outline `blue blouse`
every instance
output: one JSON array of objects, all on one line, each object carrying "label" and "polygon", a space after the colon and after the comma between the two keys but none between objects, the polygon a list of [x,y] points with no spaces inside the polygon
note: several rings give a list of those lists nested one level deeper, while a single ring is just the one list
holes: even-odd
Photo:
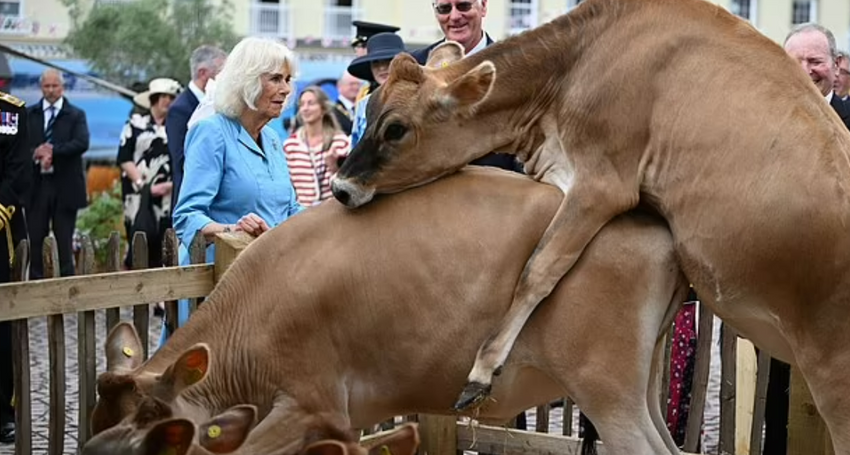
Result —
[{"label": "blue blouse", "polygon": [[364,97],[359,101],[355,107],[355,116],[353,121],[351,143],[352,150],[356,144],[360,141],[364,134],[367,126],[366,113],[366,106],[371,95],[371,94]]},{"label": "blue blouse", "polygon": [[210,223],[235,224],[243,216],[252,212],[258,215],[272,228],[304,209],[297,201],[295,191],[291,183],[289,171],[278,135],[268,126],[262,128],[260,136],[262,147],[258,145],[238,121],[218,113],[195,124],[187,134],[185,150],[184,179],[180,189],[178,202],[173,212],[173,223],[177,235],[183,245],[188,247],[196,233]]}]

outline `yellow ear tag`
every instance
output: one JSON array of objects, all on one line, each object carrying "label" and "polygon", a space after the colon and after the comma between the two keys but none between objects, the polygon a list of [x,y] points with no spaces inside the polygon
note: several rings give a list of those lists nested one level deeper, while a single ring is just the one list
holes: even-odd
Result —
[{"label": "yellow ear tag", "polygon": [[[445,61],[444,60],[441,64],[441,67],[445,68],[445,67],[449,66],[449,63]],[[389,453],[389,452],[390,451],[386,452]]]},{"label": "yellow ear tag", "polygon": [[209,438],[213,439],[217,438],[222,435],[221,434],[222,431],[220,426],[216,425],[211,425],[208,429],[207,433]]},{"label": "yellow ear tag", "polygon": [[134,351],[129,347],[124,347],[122,351],[125,356],[129,358],[130,357],[131,357],[134,355]]},{"label": "yellow ear tag", "polygon": [[381,455],[393,455],[388,447],[388,446],[385,445],[381,447],[380,452],[381,450]]}]

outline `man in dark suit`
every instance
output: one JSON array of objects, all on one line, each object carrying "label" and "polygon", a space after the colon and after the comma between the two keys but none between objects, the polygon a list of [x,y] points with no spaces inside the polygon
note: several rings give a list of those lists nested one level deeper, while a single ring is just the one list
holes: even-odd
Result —
[{"label": "man in dark suit", "polygon": [[[494,42],[490,36],[483,30],[483,20],[487,12],[487,0],[439,0],[433,4],[435,16],[445,37],[427,47],[413,51],[411,55],[423,66],[426,62],[429,54],[433,48],[447,40],[456,41],[462,45],[466,56],[473,54],[485,48]],[[496,167],[513,171],[522,172],[522,166],[512,155],[502,154],[490,154],[471,162],[470,164]]]},{"label": "man in dark suit", "polygon": [[337,82],[338,97],[334,107],[334,113],[339,124],[343,132],[347,135],[351,135],[352,125],[357,96],[363,83],[363,82],[346,71],[342,75]]},{"label": "man in dark suit", "polygon": [[[26,226],[23,209],[31,183],[31,153],[28,146],[27,133],[27,113],[24,102],[8,94],[0,92],[0,283],[10,282],[14,248],[26,238]],[[12,343],[11,324],[7,322],[0,322],[0,443],[13,443],[15,439],[15,417],[12,403],[14,378],[12,368]]]},{"label": "man in dark suit", "polygon": [[176,206],[180,186],[182,182],[184,159],[184,144],[189,120],[199,103],[203,100],[208,81],[214,78],[221,71],[227,55],[224,51],[214,46],[202,45],[194,50],[190,58],[190,66],[192,77],[187,89],[182,92],[170,106],[166,119],[166,132],[172,167],[173,186],[172,193],[172,208]]},{"label": "man in dark suit", "polygon": [[74,264],[72,250],[72,240],[78,210],[87,205],[85,176],[81,157],[88,148],[90,137],[85,113],[70,103],[64,96],[64,80],[61,72],[48,68],[40,78],[43,99],[28,109],[28,140],[34,163],[32,196],[27,214],[27,221],[32,243],[32,254],[31,279],[43,278],[42,250],[43,242],[52,228],[57,243],[61,276],[74,276]]}]

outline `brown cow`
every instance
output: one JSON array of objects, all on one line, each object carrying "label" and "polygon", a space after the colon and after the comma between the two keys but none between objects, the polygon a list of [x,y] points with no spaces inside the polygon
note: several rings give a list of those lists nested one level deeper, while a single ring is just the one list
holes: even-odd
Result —
[{"label": "brown cow", "polygon": [[[470,407],[488,393],[494,372],[502,365],[529,315],[574,266],[598,231],[614,217],[644,203],[667,220],[683,270],[703,301],[729,324],[776,357],[800,367],[840,454],[850,455],[850,289],[850,165],[850,134],[804,72],[781,48],[744,21],[713,4],[698,0],[588,0],[569,14],[463,59],[460,47],[451,43],[435,50],[425,69],[404,53],[392,61],[390,78],[372,98],[369,127],[332,184],[337,199],[353,207],[367,203],[374,194],[396,192],[434,180],[494,151],[517,153],[531,177],[562,189],[566,197],[524,269],[507,316],[481,347],[456,407]],[[479,232],[483,236],[501,228],[496,224]]]},{"label": "brown cow", "polygon": [[[141,363],[138,338],[129,324],[116,327],[107,342],[108,371],[98,379],[99,400],[93,415],[94,432],[124,427],[146,395],[171,404],[173,416],[200,423],[229,406],[244,403],[258,407],[260,422],[239,452],[259,455],[300,453],[308,442],[336,437],[312,422],[334,422],[336,428],[365,428],[395,415],[415,413],[452,414],[451,406],[477,347],[503,316],[522,268],[562,199],[559,190],[504,171],[471,169],[431,185],[382,200],[354,213],[334,201],[310,209],[256,239],[235,261],[197,313],[146,363]],[[688,290],[672,252],[672,240],[666,228],[651,217],[632,214],[612,222],[597,237],[575,270],[550,297],[558,304],[540,306],[506,364],[492,400],[477,415],[485,422],[502,423],[528,408],[560,396],[571,396],[596,424],[609,454],[677,454],[661,415],[652,359],[660,360],[658,341]],[[99,445],[105,436],[98,435],[88,444]],[[494,225],[500,228],[481,236]]]}]

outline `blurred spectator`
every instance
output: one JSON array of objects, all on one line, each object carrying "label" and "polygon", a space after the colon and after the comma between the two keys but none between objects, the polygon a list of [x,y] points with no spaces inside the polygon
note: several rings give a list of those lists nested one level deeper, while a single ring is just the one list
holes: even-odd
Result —
[{"label": "blurred spectator", "polygon": [[341,131],[334,115],[335,108],[324,91],[315,85],[304,89],[298,101],[298,115],[301,126],[285,141],[283,148],[299,204],[306,206],[314,205],[332,196],[330,185],[330,178],[338,169],[341,163],[351,150],[348,136]]},{"label": "blurred spectator", "polygon": [[379,33],[394,33],[400,30],[399,27],[376,23],[361,21],[353,21],[352,24],[356,29],[355,36],[350,45],[354,48],[355,56],[360,57],[367,54],[367,41],[373,36]]},{"label": "blurred spectator", "polygon": [[[144,232],[147,238],[148,248],[148,263],[150,267],[162,267],[162,244],[165,232],[170,226],[172,181],[171,162],[167,147],[165,120],[170,107],[179,93],[181,88],[179,82],[165,78],[157,78],[150,82],[148,90],[137,95],[134,100],[137,104],[150,106],[149,113],[144,115],[134,114],[125,125],[121,138],[117,161],[122,170],[122,191],[124,203],[124,220],[128,241],[132,241],[135,232]],[[125,263],[129,269],[133,263],[132,254],[134,249],[129,247]]]},{"label": "blurred spectator", "polygon": [[834,90],[838,97],[843,101],[847,102],[850,94],[850,55],[844,51],[839,51],[837,59],[838,72],[835,83]]},{"label": "blurred spectator", "polygon": [[40,82],[43,98],[36,104],[28,108],[28,142],[33,158],[33,184],[30,204],[27,211],[27,221],[32,247],[31,279],[43,278],[42,249],[44,240],[52,229],[57,245],[61,276],[74,276],[74,264],[72,243],[78,210],[87,206],[86,185],[81,155],[89,148],[90,137],[85,112],[71,104],[64,96],[64,80],[61,72],[49,68],[42,73]]},{"label": "blurred spectator", "polygon": [[363,85],[362,81],[356,78],[346,71],[342,75],[337,82],[338,97],[334,106],[334,113],[343,133],[347,135],[351,135],[352,125],[352,121],[354,117],[355,105],[357,96],[360,90]]},{"label": "blurred spectator", "polygon": [[168,147],[171,159],[173,187],[172,196],[172,206],[176,206],[180,187],[183,177],[184,153],[184,145],[189,119],[200,103],[205,97],[206,88],[210,80],[215,78],[221,70],[226,58],[226,52],[216,47],[208,45],[204,45],[195,49],[190,58],[190,67],[192,78],[188,85],[188,89],[182,92],[177,98],[169,110],[166,122],[166,134],[168,138]]}]

